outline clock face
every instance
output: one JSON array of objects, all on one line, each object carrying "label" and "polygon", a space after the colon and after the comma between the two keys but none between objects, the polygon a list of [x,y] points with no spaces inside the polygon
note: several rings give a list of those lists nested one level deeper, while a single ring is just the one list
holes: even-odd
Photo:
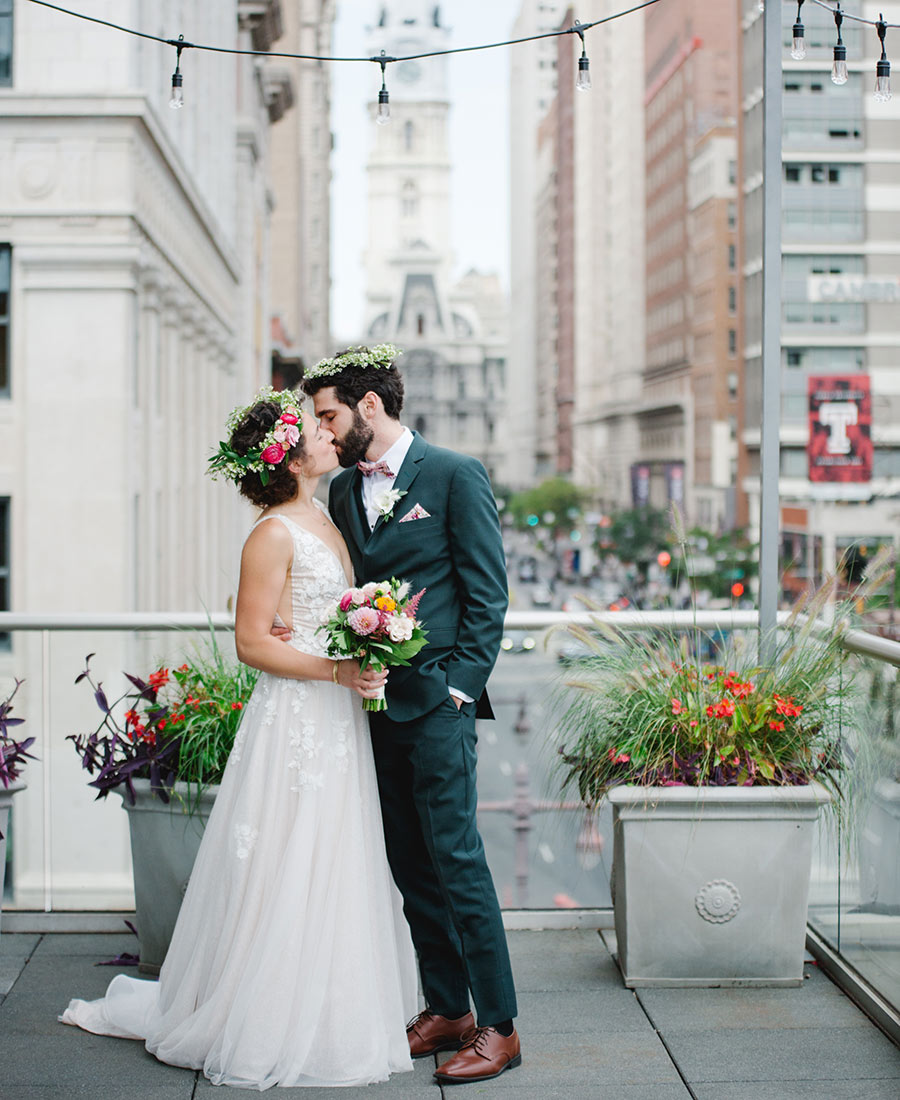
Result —
[{"label": "clock face", "polygon": [[412,61],[398,62],[396,66],[396,78],[406,84],[411,84],[415,82],[420,78],[422,70],[420,63],[418,61],[410,60]]}]

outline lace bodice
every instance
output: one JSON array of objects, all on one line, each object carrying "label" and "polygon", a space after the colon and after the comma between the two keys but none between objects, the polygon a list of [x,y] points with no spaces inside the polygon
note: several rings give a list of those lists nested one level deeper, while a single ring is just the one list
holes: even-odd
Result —
[{"label": "lace bodice", "polygon": [[[324,632],[316,633],[325,613],[331,609],[335,602],[348,585],[343,566],[339,558],[323,540],[281,513],[272,513],[254,525],[274,519],[280,520],[291,535],[294,547],[291,575],[292,636],[290,644],[302,652],[318,656],[326,656]],[[316,506],[327,514],[323,505],[316,500]]]}]

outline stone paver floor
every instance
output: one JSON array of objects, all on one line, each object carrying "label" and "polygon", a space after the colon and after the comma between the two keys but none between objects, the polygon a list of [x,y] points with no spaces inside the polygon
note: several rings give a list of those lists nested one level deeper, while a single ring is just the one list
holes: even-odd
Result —
[{"label": "stone paver floor", "polygon": [[[338,1096],[407,1099],[448,1096],[456,1100],[485,1096],[523,1100],[682,1100],[895,1100],[900,1094],[900,1052],[812,962],[806,965],[807,982],[797,989],[625,989],[614,961],[596,931],[516,931],[508,933],[520,1002],[518,1026],[523,1046],[523,1066],[485,1084],[440,1089],[432,1080],[433,1059],[419,1060],[414,1073],[401,1075],[382,1085],[342,1090]],[[199,1074],[159,1064],[138,1043],[89,1035],[56,1022],[70,996],[99,997],[116,970],[93,964],[134,948],[133,936],[108,935],[3,933],[0,937],[0,1095],[6,1100],[200,1100],[220,1093]],[[273,1100],[336,1098],[333,1089],[277,1089]]]}]

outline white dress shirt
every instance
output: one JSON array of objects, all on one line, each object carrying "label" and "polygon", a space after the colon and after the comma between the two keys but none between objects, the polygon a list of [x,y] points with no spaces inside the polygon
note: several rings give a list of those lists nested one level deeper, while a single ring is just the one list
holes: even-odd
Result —
[{"label": "white dress shirt", "polygon": [[[413,433],[405,426],[401,435],[389,449],[377,460],[385,463],[395,477],[388,477],[382,473],[374,473],[361,479],[362,500],[370,530],[374,529],[380,514],[375,502],[379,494],[385,490],[393,488],[397,475],[413,441]],[[473,702],[473,698],[452,687],[447,688],[451,695],[465,702]]]},{"label": "white dress shirt", "polygon": [[401,435],[379,460],[387,465],[395,477],[390,478],[380,472],[362,477],[362,499],[370,530],[374,529],[380,513],[375,504],[375,500],[382,491],[393,488],[396,477],[413,441],[412,432],[405,426]]}]

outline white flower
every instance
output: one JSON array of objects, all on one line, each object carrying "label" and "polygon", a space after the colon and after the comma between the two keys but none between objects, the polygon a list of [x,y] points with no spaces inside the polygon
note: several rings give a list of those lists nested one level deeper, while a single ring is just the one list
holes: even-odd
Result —
[{"label": "white flower", "polygon": [[389,618],[387,625],[388,634],[391,640],[396,643],[407,641],[412,637],[413,631],[415,625],[413,621],[404,615],[399,616],[393,615]]},{"label": "white flower", "polygon": [[398,603],[404,601],[409,594],[411,586],[409,581],[405,581],[397,588],[396,599]]},{"label": "white flower", "polygon": [[374,496],[374,506],[383,518],[387,519],[392,516],[394,508],[401,498],[406,495],[407,492],[389,488],[383,490]]},{"label": "white flower", "polygon": [[377,593],[379,587],[377,582],[368,582],[363,585],[360,591],[362,592],[364,598],[369,599],[374,599]]}]

